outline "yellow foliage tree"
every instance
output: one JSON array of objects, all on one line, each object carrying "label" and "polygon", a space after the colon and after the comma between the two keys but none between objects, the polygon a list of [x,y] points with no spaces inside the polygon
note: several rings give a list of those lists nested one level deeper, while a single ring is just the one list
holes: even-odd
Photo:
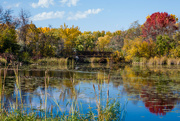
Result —
[{"label": "yellow foliage tree", "polygon": [[100,51],[104,51],[108,49],[108,44],[110,43],[111,37],[108,35],[103,36],[105,37],[99,37],[98,40],[97,45]]},{"label": "yellow foliage tree", "polygon": [[152,39],[147,40],[149,41],[144,41],[142,37],[138,37],[133,40],[125,39],[123,49],[124,52],[126,53],[125,56],[126,61],[130,61],[135,57],[142,57],[149,58],[153,56],[154,56],[155,44],[152,40]]},{"label": "yellow foliage tree", "polygon": [[47,32],[51,31],[51,28],[47,27],[42,27],[44,28],[41,27],[37,29],[39,30],[39,31],[43,33],[47,33]]},{"label": "yellow foliage tree", "polygon": [[118,30],[114,32],[113,33],[112,35],[114,36],[121,35],[122,31],[120,30]]},{"label": "yellow foliage tree", "polygon": [[31,25],[30,23],[27,31],[26,40],[26,44],[28,45],[33,42],[37,42],[39,38],[38,36],[39,32],[37,31],[40,30],[36,28],[35,24],[31,23]]},{"label": "yellow foliage tree", "polygon": [[106,35],[112,36],[112,34],[109,30],[108,32],[107,30]]},{"label": "yellow foliage tree", "polygon": [[65,23],[64,25],[61,25],[59,30],[60,30],[61,37],[64,41],[64,45],[66,49],[71,49],[75,47],[75,43],[76,39],[81,33],[81,31],[80,31],[78,26],[76,27],[73,26],[69,28],[68,27]]}]

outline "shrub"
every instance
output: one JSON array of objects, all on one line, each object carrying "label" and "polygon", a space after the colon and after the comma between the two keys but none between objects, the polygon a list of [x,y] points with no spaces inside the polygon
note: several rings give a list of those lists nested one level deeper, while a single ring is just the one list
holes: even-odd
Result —
[{"label": "shrub", "polygon": [[123,53],[118,51],[117,51],[113,52],[113,54],[111,56],[113,60],[114,63],[115,61],[115,63],[123,61],[124,59]]},{"label": "shrub", "polygon": [[7,62],[5,58],[1,58],[0,56],[0,64],[2,65],[6,65]]}]

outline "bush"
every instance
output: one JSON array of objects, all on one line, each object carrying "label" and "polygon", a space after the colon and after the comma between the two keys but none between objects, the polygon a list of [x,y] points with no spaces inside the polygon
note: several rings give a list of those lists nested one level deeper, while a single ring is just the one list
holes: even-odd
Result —
[{"label": "bush", "polygon": [[2,65],[6,65],[7,62],[5,58],[1,58],[0,56],[0,64]]},{"label": "bush", "polygon": [[123,61],[124,59],[123,53],[118,51],[117,51],[113,52],[113,54],[111,56],[113,60],[113,62],[117,63]]}]

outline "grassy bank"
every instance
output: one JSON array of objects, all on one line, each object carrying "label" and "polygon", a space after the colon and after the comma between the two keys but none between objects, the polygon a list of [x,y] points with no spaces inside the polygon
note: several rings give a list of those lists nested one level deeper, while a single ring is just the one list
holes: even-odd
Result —
[{"label": "grassy bank", "polygon": [[67,65],[68,59],[69,58],[42,58],[44,59],[39,59],[37,62],[37,64],[44,65]]},{"label": "grassy bank", "polygon": [[143,58],[139,58],[137,57],[133,59],[132,64],[139,65],[180,65],[180,58],[174,58],[160,57],[156,57],[148,59],[141,57]]}]

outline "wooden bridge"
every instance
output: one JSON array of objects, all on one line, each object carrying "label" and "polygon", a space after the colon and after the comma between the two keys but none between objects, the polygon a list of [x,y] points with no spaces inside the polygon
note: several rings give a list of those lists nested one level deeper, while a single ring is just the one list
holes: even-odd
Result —
[{"label": "wooden bridge", "polygon": [[94,57],[99,57],[110,58],[112,53],[114,52],[108,52],[94,51],[76,51],[68,50],[64,50],[62,51],[61,51],[60,55],[64,57],[73,58],[79,57],[79,58]]},{"label": "wooden bridge", "polygon": [[77,51],[76,54],[75,52],[73,56],[77,56],[82,58],[83,57],[102,57],[107,58],[111,56],[112,52],[107,52],[93,51]]}]

